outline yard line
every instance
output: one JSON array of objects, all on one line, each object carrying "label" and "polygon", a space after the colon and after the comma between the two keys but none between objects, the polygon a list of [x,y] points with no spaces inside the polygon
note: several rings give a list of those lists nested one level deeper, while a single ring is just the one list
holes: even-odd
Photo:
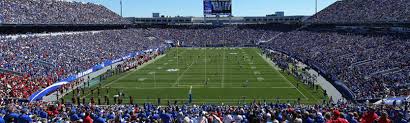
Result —
[{"label": "yard line", "polygon": [[[253,73],[249,73],[252,75],[257,79],[259,77],[257,76]],[[248,52],[243,49],[241,49],[242,52],[245,52],[246,55],[247,53]],[[246,66],[249,66],[247,67],[251,68],[251,64],[246,64],[245,62]],[[248,60],[247,61],[249,60],[250,61],[249,57],[247,56],[244,57]],[[255,53],[257,53],[256,51]],[[251,71],[253,71],[252,69]]]},{"label": "yard line", "polygon": [[188,71],[195,62],[195,61],[194,59],[190,65],[189,65],[187,69],[185,69],[181,75],[177,78],[176,82],[172,85],[173,87],[177,85],[177,83],[178,85],[181,78],[182,78],[184,74]]},{"label": "yard line", "polygon": [[224,74],[225,68],[224,70],[225,61],[225,57],[226,53],[225,55],[225,49],[222,50],[224,50],[223,55],[224,53],[223,58],[222,71],[221,85],[222,88],[224,88],[224,81],[225,77]]},{"label": "yard line", "polygon": [[[306,99],[310,99],[306,97],[298,88],[285,77],[277,70],[274,70],[279,74],[280,74],[281,77],[286,80],[289,84],[295,88],[296,88],[296,90]],[[257,53],[260,57],[261,57],[273,67],[276,68],[273,64],[274,63],[270,61],[262,56],[261,54]]]}]

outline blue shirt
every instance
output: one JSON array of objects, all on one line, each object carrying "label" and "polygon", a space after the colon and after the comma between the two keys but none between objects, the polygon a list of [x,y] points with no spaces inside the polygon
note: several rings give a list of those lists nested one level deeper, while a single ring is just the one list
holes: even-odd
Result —
[{"label": "blue shirt", "polygon": [[5,119],[4,121],[3,117],[0,117],[0,123],[5,123]]},{"label": "blue shirt", "polygon": [[[16,122],[19,116],[17,113],[12,112],[12,113],[9,114],[4,117],[4,120],[10,122]],[[15,120],[12,120],[13,119]]]},{"label": "blue shirt", "polygon": [[48,115],[45,111],[41,111],[39,114],[40,117],[43,118],[48,118]]},{"label": "blue shirt", "polygon": [[74,114],[70,116],[70,120],[72,121],[76,121],[80,119],[77,114]]},{"label": "blue shirt", "polygon": [[24,114],[22,115],[18,118],[18,123],[31,123],[32,121],[32,120],[28,115]]},{"label": "blue shirt", "polygon": [[94,119],[94,123],[105,123],[105,119],[101,117],[97,118],[95,121]]},{"label": "blue shirt", "polygon": [[162,113],[164,114],[160,114],[160,117],[164,123],[170,123],[171,118],[172,117],[168,114]]}]

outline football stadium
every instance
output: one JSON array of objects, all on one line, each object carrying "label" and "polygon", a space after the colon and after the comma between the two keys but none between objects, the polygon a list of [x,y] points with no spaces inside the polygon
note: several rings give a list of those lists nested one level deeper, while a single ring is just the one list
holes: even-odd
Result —
[{"label": "football stadium", "polygon": [[21,123],[55,123],[193,123],[410,123],[410,0],[331,0],[325,1],[313,0],[296,3],[292,1],[275,1],[263,0],[250,2],[238,0],[185,0],[171,1],[163,0],[151,1],[115,0],[109,1],[87,0],[0,0],[0,123],[16,122]]}]

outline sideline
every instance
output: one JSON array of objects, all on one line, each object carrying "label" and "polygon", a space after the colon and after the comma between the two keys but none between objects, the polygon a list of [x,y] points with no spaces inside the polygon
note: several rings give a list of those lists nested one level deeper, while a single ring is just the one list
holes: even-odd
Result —
[{"label": "sideline", "polygon": [[[289,84],[295,88],[296,88],[296,90],[306,99],[310,99],[306,97],[296,86],[285,77],[281,74],[283,73],[280,73],[278,68],[275,66],[273,62],[264,57],[259,53],[256,53],[261,57],[276,70],[277,73],[281,75],[282,78],[286,80]],[[313,96],[312,96],[313,98],[315,97]]]}]

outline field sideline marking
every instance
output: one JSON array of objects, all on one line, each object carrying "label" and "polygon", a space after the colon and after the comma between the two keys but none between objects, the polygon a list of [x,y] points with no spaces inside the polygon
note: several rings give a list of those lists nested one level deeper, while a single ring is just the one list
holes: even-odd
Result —
[{"label": "field sideline marking", "polygon": [[225,77],[225,74],[224,76],[225,70],[224,66],[225,64],[225,58],[226,54],[225,53],[226,49],[222,49],[224,50],[223,53],[223,59],[222,63],[223,61],[222,66],[222,74],[221,83],[221,87],[224,88],[224,83],[225,79],[224,81]]},{"label": "field sideline marking", "polygon": [[[310,99],[306,97],[298,88],[285,77],[282,75],[283,74],[278,71],[279,70],[274,70],[279,74],[280,74],[280,76],[286,80],[287,82],[295,88],[296,88],[296,90],[306,99]],[[269,59],[264,58],[260,53],[256,53],[261,57],[273,67],[276,67],[272,64],[274,63],[270,61],[267,60]]]},{"label": "field sideline marking", "polygon": [[[203,83],[195,82],[187,82],[179,85],[203,85],[201,86],[205,85]],[[169,85],[172,83],[160,82],[156,84],[160,85]],[[220,83],[214,82],[209,82],[208,85],[220,85]],[[241,83],[226,83],[224,84],[235,85],[244,85]],[[258,82],[259,86],[261,84],[272,84],[272,82]],[[153,84],[155,83],[147,82],[140,82],[140,83],[146,85]],[[118,85],[118,84],[122,85],[123,81],[122,83],[113,83],[114,85]],[[126,82],[129,83],[134,83],[132,82]],[[285,83],[288,85],[291,85],[287,83]],[[288,86],[286,87],[290,87],[292,86]],[[284,81],[279,81],[282,82]],[[199,79],[198,81],[200,81]]]},{"label": "field sideline marking", "polygon": [[[217,87],[206,87],[206,88],[201,85],[194,85],[193,88],[200,89],[206,89],[210,88],[215,89],[293,89],[296,87],[223,87],[225,88]],[[185,85],[182,87],[109,87],[112,89],[130,89],[143,90],[160,89],[177,89],[182,88],[180,89],[185,89],[190,86],[192,85]],[[108,87],[104,87],[102,88],[106,88]],[[202,86],[200,87],[197,86]]]},{"label": "field sideline marking", "polygon": [[[192,100],[215,100],[213,101],[206,101],[207,102],[212,102],[216,101],[214,102],[218,101],[219,103],[219,100],[238,100],[243,101],[243,100],[247,101],[251,100],[251,101],[255,100],[257,101],[264,100],[260,98],[258,99],[254,99],[248,98],[244,99],[242,98],[232,99],[228,99],[224,98],[226,99],[194,99]],[[180,100],[178,101],[184,100],[188,100],[188,98],[161,98],[161,100]],[[265,100],[268,100],[266,101],[272,100],[270,101],[275,100],[298,100],[297,98],[283,99],[285,98],[273,99],[269,98]],[[137,99],[132,99],[135,100],[154,100],[154,101],[158,100],[157,98],[153,99],[149,98],[150,99],[145,99],[139,98]],[[129,100],[129,98],[124,98],[121,100]],[[226,102],[228,101],[224,101],[222,102]],[[192,101],[194,102],[196,101]],[[198,101],[200,102],[202,102],[200,101]],[[204,101],[202,101],[203,103]]]}]

